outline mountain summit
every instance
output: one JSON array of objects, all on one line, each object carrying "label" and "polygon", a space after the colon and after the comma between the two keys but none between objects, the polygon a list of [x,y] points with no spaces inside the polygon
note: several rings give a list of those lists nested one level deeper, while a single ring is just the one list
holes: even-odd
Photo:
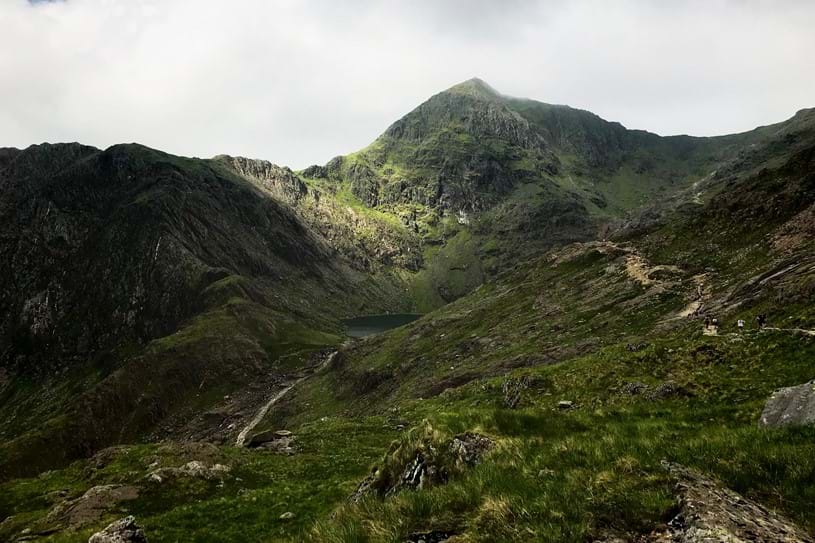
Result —
[{"label": "mountain summit", "polygon": [[480,78],[474,77],[451,87],[443,92],[455,94],[460,94],[483,99],[497,99],[501,97],[500,93]]}]

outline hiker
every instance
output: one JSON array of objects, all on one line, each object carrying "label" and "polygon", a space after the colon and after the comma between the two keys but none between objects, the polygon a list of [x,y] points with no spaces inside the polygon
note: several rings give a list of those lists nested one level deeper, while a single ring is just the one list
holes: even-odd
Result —
[{"label": "hiker", "polygon": [[740,333],[744,330],[745,322],[743,319],[738,319],[737,324],[738,329]]},{"label": "hiker", "polygon": [[763,314],[760,314],[756,317],[757,325],[759,329],[763,329],[766,323],[766,315],[762,313]]},{"label": "hiker", "polygon": [[706,316],[704,320],[704,326],[706,330],[709,330],[711,325],[711,320],[710,316]]}]

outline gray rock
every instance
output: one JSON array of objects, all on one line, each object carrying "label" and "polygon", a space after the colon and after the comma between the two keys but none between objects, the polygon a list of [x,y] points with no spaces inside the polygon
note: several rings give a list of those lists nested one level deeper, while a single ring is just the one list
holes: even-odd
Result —
[{"label": "gray rock", "polygon": [[88,543],[146,543],[147,539],[142,529],[137,525],[133,516],[129,516],[112,523],[106,527],[103,531],[95,533],[89,538]]},{"label": "gray rock", "polygon": [[789,425],[806,425],[815,424],[815,380],[804,384],[780,389],[774,392],[766,404],[760,419],[760,426],[774,427]]},{"label": "gray rock", "polygon": [[98,485],[89,489],[82,495],[74,499],[69,499],[59,502],[51,509],[46,517],[46,521],[50,524],[64,526],[71,529],[77,529],[100,521],[108,511],[119,503],[136,499],[139,494],[139,488],[129,485]]},{"label": "gray rock", "polygon": [[574,401],[562,400],[558,402],[557,407],[560,409],[565,410],[572,409],[574,406]]},{"label": "gray rock", "polygon": [[492,448],[494,444],[493,440],[485,436],[471,432],[467,432],[456,436],[450,443],[449,450],[454,456],[457,462],[472,466],[477,465],[481,460]]},{"label": "gray rock", "polygon": [[445,484],[452,474],[459,473],[478,464],[494,446],[494,441],[486,436],[472,432],[457,435],[448,441],[440,443],[429,440],[406,444],[407,449],[398,448],[391,450],[385,459],[386,466],[382,469],[376,468],[359,484],[355,492],[348,499],[353,502],[358,502],[371,493],[383,497],[389,497],[407,489],[422,489],[429,485]]},{"label": "gray rock", "polygon": [[278,517],[282,520],[290,520],[296,517],[294,513],[289,511],[282,514]]},{"label": "gray rock", "polygon": [[620,393],[624,395],[632,395],[630,396],[640,395],[644,393],[648,390],[648,386],[644,383],[640,382],[628,382],[623,385],[620,389]]},{"label": "gray rock", "polygon": [[815,543],[810,536],[790,521],[779,515],[725,487],[720,483],[688,468],[676,464],[664,463],[665,468],[677,479],[679,512],[664,531],[651,534],[646,541],[656,543],[731,543],[748,542],[781,543]]},{"label": "gray rock", "polygon": [[296,438],[289,430],[279,430],[275,431],[269,430],[254,435],[247,441],[247,447],[252,448],[261,448],[273,451],[278,453],[290,455],[294,454],[296,450],[295,442]]},{"label": "gray rock", "polygon": [[197,478],[210,480],[217,479],[222,479],[230,472],[231,467],[221,464],[214,464],[212,467],[200,461],[195,460],[187,463],[180,467],[168,467],[155,470],[149,473],[146,477],[148,481],[159,484],[166,480],[180,477]]},{"label": "gray rock", "polygon": [[690,396],[689,392],[682,387],[672,382],[666,382],[658,385],[648,392],[647,397],[651,400],[660,400],[677,397]]},{"label": "gray rock", "polygon": [[509,378],[505,380],[502,386],[502,390],[504,394],[503,405],[509,409],[515,409],[521,401],[523,392],[525,390],[530,387],[530,379],[527,375],[519,378]]},{"label": "gray rock", "polygon": [[246,446],[250,448],[257,447],[262,445],[276,440],[282,437],[286,437],[279,434],[278,435],[278,431],[271,430],[267,430],[253,435],[252,436],[247,443]]}]

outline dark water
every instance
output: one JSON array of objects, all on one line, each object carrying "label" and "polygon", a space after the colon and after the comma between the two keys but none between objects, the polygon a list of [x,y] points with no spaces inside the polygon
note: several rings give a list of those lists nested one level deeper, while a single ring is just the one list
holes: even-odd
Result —
[{"label": "dark water", "polygon": [[407,324],[419,318],[422,315],[416,314],[386,314],[382,315],[375,315],[365,316],[344,320],[343,323],[346,327],[346,332],[348,336],[357,338],[375,334]]}]

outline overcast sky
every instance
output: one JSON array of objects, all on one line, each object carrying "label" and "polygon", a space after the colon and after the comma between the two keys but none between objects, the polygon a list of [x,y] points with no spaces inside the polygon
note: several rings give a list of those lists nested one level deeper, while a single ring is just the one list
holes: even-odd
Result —
[{"label": "overcast sky", "polygon": [[815,1],[556,1],[412,0],[408,1],[158,0],[0,0],[0,145],[21,147],[45,141],[78,141],[100,147],[134,141],[177,154],[206,157],[221,153],[249,156],[299,168],[365,147],[391,123],[433,94],[472,76],[480,77],[505,94],[580,107],[627,126],[665,134],[713,135],[741,131],[790,117],[797,109],[815,106]]}]

